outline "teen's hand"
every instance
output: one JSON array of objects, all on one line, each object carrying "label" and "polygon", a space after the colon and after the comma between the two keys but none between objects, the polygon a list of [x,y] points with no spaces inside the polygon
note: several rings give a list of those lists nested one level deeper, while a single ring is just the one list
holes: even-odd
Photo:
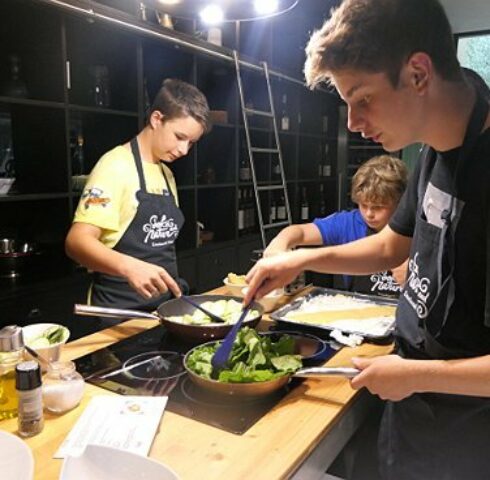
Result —
[{"label": "teen's hand", "polygon": [[130,286],[139,294],[144,298],[149,299],[153,297],[157,297],[165,293],[170,290],[178,298],[181,294],[180,287],[168,272],[164,268],[157,265],[132,258],[126,270],[125,276]]},{"label": "teen's hand", "polygon": [[254,297],[259,299],[276,288],[281,288],[294,280],[302,270],[301,255],[301,250],[291,251],[268,258],[260,259],[247,274],[246,279],[248,286],[247,292],[244,298],[244,304],[248,304]]},{"label": "teen's hand", "polygon": [[357,390],[365,386],[372,394],[378,395],[381,399],[386,400],[399,401],[415,393],[415,383],[417,374],[416,365],[417,360],[412,360],[404,359],[397,355],[388,355],[372,358],[366,358],[356,357],[351,360],[355,367],[362,371],[351,380],[351,386]]}]

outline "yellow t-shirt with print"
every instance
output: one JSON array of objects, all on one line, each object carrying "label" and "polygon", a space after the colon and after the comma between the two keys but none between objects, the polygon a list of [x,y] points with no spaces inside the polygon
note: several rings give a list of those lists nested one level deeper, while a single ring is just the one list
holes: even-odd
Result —
[{"label": "yellow t-shirt with print", "polygon": [[[93,169],[87,181],[75,214],[73,222],[80,222],[90,224],[101,228],[102,232],[100,240],[104,245],[110,248],[114,247],[127,229],[136,214],[138,203],[135,193],[141,188],[134,158],[130,149],[123,146],[117,146],[102,156]],[[163,167],[174,198],[177,199],[177,191],[174,177],[170,169],[162,163],[156,164],[143,161],[143,169],[148,193],[159,194],[168,189],[162,170]]]}]

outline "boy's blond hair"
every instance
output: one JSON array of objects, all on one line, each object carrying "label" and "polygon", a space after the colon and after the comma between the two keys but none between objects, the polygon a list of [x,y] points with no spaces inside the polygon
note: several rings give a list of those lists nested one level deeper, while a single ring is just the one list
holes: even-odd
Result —
[{"label": "boy's blond hair", "polygon": [[358,204],[361,202],[369,202],[382,205],[392,202],[397,204],[401,197],[406,187],[408,179],[408,170],[405,164],[398,158],[388,155],[381,155],[372,158],[362,165],[361,165],[352,179],[351,195],[352,201]]}]

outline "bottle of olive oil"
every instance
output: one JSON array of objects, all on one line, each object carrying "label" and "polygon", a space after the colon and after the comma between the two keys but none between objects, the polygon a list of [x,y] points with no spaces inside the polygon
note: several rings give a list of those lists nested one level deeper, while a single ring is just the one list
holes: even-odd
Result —
[{"label": "bottle of olive oil", "polygon": [[18,412],[18,398],[15,385],[15,369],[17,364],[23,361],[24,345],[22,333],[22,329],[15,325],[10,325],[5,327],[0,330],[0,421],[4,419],[16,417]]}]

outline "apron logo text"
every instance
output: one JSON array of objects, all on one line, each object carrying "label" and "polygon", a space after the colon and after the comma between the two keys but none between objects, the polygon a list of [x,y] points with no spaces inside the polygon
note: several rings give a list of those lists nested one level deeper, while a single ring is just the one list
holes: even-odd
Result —
[{"label": "apron logo text", "polygon": [[397,293],[401,292],[401,287],[387,271],[383,271],[372,275],[371,274],[370,279],[373,284],[370,291],[375,292],[377,291],[382,292],[390,292]]},{"label": "apron logo text", "polygon": [[[404,293],[404,297],[416,312],[419,318],[422,319],[427,317],[428,313],[427,301],[430,295],[430,290],[429,292],[431,281],[426,277],[419,278],[419,266],[417,262],[419,253],[414,254],[414,258],[409,260],[408,271],[409,269],[409,275]],[[408,292],[409,288],[416,296],[415,300]]]},{"label": "apron logo text", "polygon": [[[143,230],[146,234],[144,241],[144,243],[148,243],[149,240],[167,239],[174,240],[178,237],[179,230],[173,218],[168,218],[164,213],[160,220],[156,214],[151,216],[148,223],[143,226]],[[168,241],[162,244],[161,242],[157,243],[152,243],[153,246],[161,246],[172,242]]]}]

